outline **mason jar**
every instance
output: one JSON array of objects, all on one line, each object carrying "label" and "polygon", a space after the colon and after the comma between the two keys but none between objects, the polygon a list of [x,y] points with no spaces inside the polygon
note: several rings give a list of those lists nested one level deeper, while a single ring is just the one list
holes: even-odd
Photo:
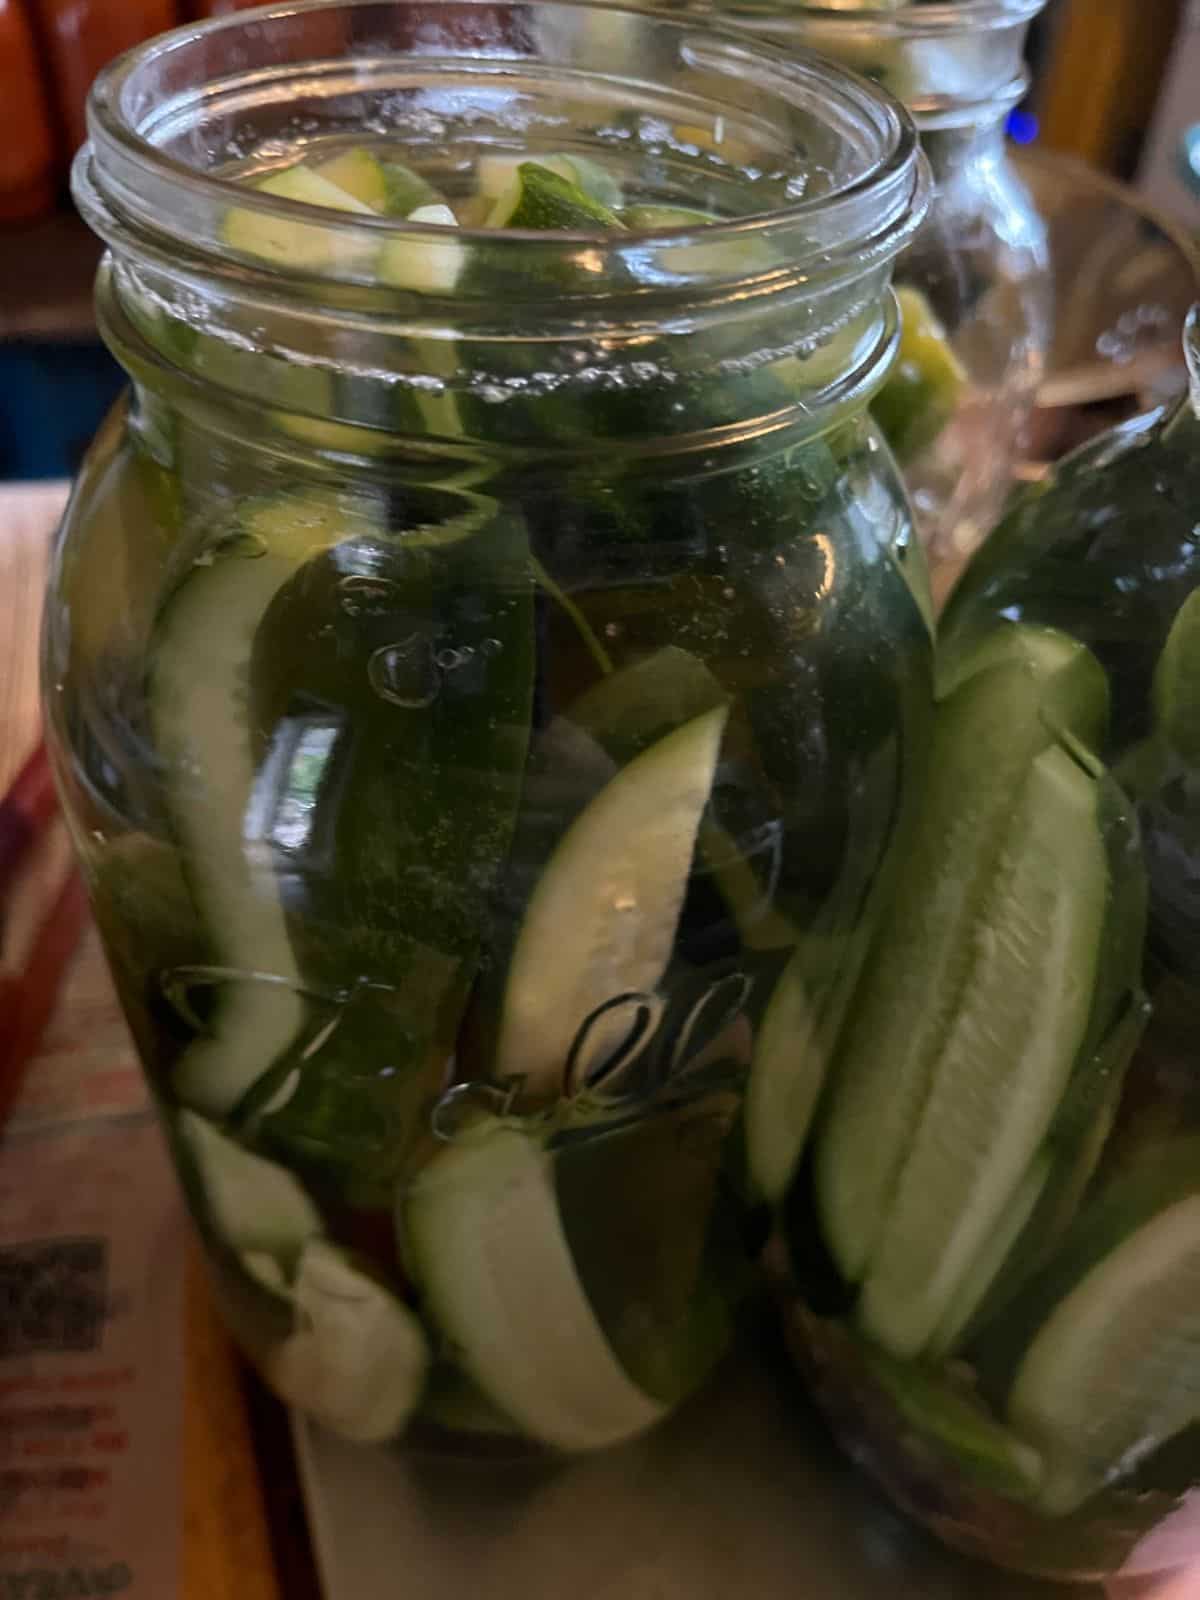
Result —
[{"label": "mason jar", "polygon": [[1187,336],[1191,394],[1088,443],[1023,492],[968,568],[940,620],[934,746],[917,826],[911,832],[869,973],[856,992],[805,1173],[790,1195],[776,1262],[786,1283],[788,1335],[812,1387],[845,1445],[907,1509],[953,1545],[1018,1569],[1056,1578],[1146,1584],[1200,1560],[1200,730],[1200,309]]},{"label": "mason jar", "polygon": [[410,1427],[460,1446],[588,1451],[653,1425],[715,1369],[750,1281],[764,1203],[788,1182],[926,740],[931,676],[927,586],[902,488],[869,410],[898,341],[889,272],[924,213],[926,181],[912,126],[888,96],[830,64],[666,20],[613,12],[616,57],[597,67],[573,6],[323,0],[182,29],[125,57],[98,80],[74,183],[80,210],[108,244],[96,291],[100,325],[131,386],[88,455],[56,549],[45,629],[45,702],[59,780],[114,977],[232,1328],[276,1392],[347,1436],[382,1442]]},{"label": "mason jar", "polygon": [[933,564],[953,568],[979,544],[993,525],[1007,492],[1048,349],[1052,302],[1046,233],[1031,196],[1007,154],[1005,122],[1029,84],[1022,55],[1028,26],[1046,0],[942,0],[897,6],[832,0],[701,0],[692,10],[719,18],[782,46],[817,49],[881,83],[904,101],[914,119],[934,176],[934,197],[926,223],[896,268],[896,280],[908,325],[901,357],[889,384],[877,401],[877,415],[904,471]]}]

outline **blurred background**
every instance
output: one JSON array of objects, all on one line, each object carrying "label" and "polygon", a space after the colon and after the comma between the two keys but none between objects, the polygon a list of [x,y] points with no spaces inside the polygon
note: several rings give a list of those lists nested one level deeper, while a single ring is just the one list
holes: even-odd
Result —
[{"label": "blurred background", "polygon": [[[69,477],[121,381],[116,368],[96,338],[90,288],[100,246],[72,213],[66,188],[70,158],[85,135],[84,99],[93,76],[113,56],[165,27],[238,8],[237,0],[0,0],[0,481]],[[1131,187],[1137,204],[1157,210],[1175,236],[1200,242],[1200,0],[1053,0],[1030,34],[1031,92],[1009,121],[1011,138],[1037,160],[1045,152],[1074,158]],[[1073,366],[1096,354],[1110,362],[1127,335],[1143,342],[1146,330],[1122,323],[1155,314],[1143,299],[1113,317],[1105,306],[1074,334]],[[1093,196],[1095,232],[1106,233],[1115,197],[1110,190],[1107,207]],[[1145,383],[1121,383],[1135,403],[1151,398]],[[1111,380],[1087,402],[1112,407]],[[1064,204],[1063,184],[1057,182],[1051,204]]]}]

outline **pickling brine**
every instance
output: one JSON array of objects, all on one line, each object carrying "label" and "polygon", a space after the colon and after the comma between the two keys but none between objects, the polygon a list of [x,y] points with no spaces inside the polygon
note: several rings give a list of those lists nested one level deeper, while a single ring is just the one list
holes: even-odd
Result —
[{"label": "pickling brine", "polygon": [[730,1343],[769,1207],[791,1183],[924,758],[932,703],[928,593],[905,499],[868,409],[896,347],[889,264],[919,219],[925,193],[911,128],[883,94],[821,62],[798,67],[685,26],[620,13],[621,72],[578,75],[582,12],[559,6],[421,8],[419,52],[398,36],[405,7],[366,3],[226,19],[133,55],[100,81],[76,195],[108,245],[98,313],[132,389],[90,454],[58,547],[47,619],[45,691],[64,793],[110,962],[232,1325],[277,1393],[353,1439],[387,1440],[405,1431],[570,1452],[610,1446],[651,1426],[710,1376]]}]

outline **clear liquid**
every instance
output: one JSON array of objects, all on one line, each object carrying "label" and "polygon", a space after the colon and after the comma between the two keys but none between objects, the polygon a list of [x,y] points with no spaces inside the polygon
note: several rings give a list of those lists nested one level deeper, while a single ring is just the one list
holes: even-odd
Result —
[{"label": "clear liquid", "polygon": [[[156,699],[189,588],[232,574],[231,595],[259,584],[272,539],[252,531],[253,508],[268,506],[273,526],[311,519],[332,488],[190,432],[178,419],[168,463],[152,458],[144,432],[102,441],[92,453],[52,612],[53,717],[72,756],[72,804],[98,915],[124,1006],[170,1126],[183,1105],[300,1181],[330,1238],[423,1319],[434,1365],[417,1421],[493,1448],[496,1434],[574,1449],[534,1394],[523,1425],[505,1413],[507,1376],[480,1371],[437,1309],[447,1266],[419,1258],[409,1221],[422,1182],[487,1127],[521,1134],[541,1159],[579,1298],[623,1380],[662,1413],[705,1379],[727,1345],[762,1234],[762,1209],[747,1167],[741,1108],[764,1012],[784,969],[800,949],[816,1009],[832,1016],[868,935],[872,896],[924,738],[929,697],[928,633],[914,594],[908,519],[865,420],[795,450],[726,460],[724,446],[569,477],[497,470],[480,492],[404,482],[344,495],[339,525],[283,577],[247,627],[227,744],[173,723]],[[564,868],[564,839],[611,787],[694,717],[697,679],[727,711],[707,793],[685,803],[679,872],[662,871],[621,827]],[[266,1373],[297,1323],[271,1273],[229,1235],[182,1139],[180,1162],[236,1330]],[[574,872],[567,912],[541,930],[522,999],[540,1009],[531,1042],[553,1034],[533,1072],[504,1045],[518,956],[539,892],[560,872]],[[194,806],[228,807],[229,774],[249,762],[238,835],[196,826]],[[498,1233],[488,1246],[495,1272],[518,1271],[539,1240]],[[225,874],[238,878],[242,915],[217,917]],[[628,887],[605,904],[605,877],[620,858]],[[463,1201],[485,1220],[495,1209],[484,1189]],[[554,1002],[555,986],[582,969],[590,977]],[[655,784],[695,787],[667,763]],[[259,923],[285,930],[246,946]]]}]

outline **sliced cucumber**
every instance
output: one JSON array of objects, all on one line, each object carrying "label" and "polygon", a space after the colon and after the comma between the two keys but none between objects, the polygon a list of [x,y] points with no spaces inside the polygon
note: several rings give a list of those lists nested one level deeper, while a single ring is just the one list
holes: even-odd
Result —
[{"label": "sliced cucumber", "polygon": [[619,995],[654,990],[667,967],[682,906],[701,818],[707,805],[728,710],[722,705],[690,721],[631,761],[601,791],[568,830],[545,869],[527,907],[508,974],[498,1048],[497,1072],[523,1078],[528,1092],[536,1096],[557,1095],[571,1046],[584,1022],[599,1006]]},{"label": "sliced cucumber", "polygon": [[[562,719],[591,736],[612,758],[623,762],[684,722],[726,703],[727,697],[720,683],[698,656],[677,646],[666,646],[606,677],[570,704]],[[727,831],[709,816],[700,825],[699,848],[747,948],[758,950],[788,948],[797,941],[799,931],[771,902],[770,892]]]},{"label": "sliced cucumber", "polygon": [[1189,768],[1200,771],[1200,589],[1196,589],[1177,612],[1157,665],[1153,691],[1159,733],[1169,747]]},{"label": "sliced cucumber", "polygon": [[988,1239],[960,1284],[928,1347],[928,1353],[934,1357],[943,1357],[952,1351],[982,1303],[1034,1213],[1047,1188],[1054,1166],[1051,1156],[1043,1151],[1034,1159]]},{"label": "sliced cucumber", "polygon": [[[232,207],[225,217],[222,232],[225,243],[242,254],[291,268],[321,270],[340,263],[365,267],[375,254],[375,247],[368,242],[347,240],[339,234],[338,226],[276,218],[244,207]],[[252,185],[262,193],[324,209],[372,216],[371,207],[311,168],[301,165],[271,174]]]},{"label": "sliced cucumber", "polygon": [[1110,696],[1106,672],[1086,645],[1058,629],[1027,623],[1002,623],[970,647],[940,651],[937,663],[937,691],[939,700],[946,700],[971,678],[996,667],[1021,667],[1040,694],[1039,716],[1054,735],[1069,735],[1093,751],[1103,746],[1110,712]]},{"label": "sliced cucumber", "polygon": [[527,154],[484,155],[477,162],[476,174],[478,193],[493,203],[511,187],[520,165],[531,160],[555,174],[603,206],[614,210],[620,207],[622,198],[621,185],[617,177],[600,164],[586,157],[558,153],[531,157]]},{"label": "sliced cucumber", "polygon": [[1053,1514],[1069,1514],[1113,1478],[1129,1470],[1169,1438],[1200,1419],[1200,1392],[1195,1379],[1200,1366],[1200,1194],[1192,1194],[1167,1207],[1098,1263],[1056,1309],[1030,1347],[1011,1391],[1008,1410],[1012,1423],[1044,1449],[1049,1468],[1041,1505]]},{"label": "sliced cucumber", "polygon": [[1044,1470],[1038,1453],[1012,1430],[994,1419],[979,1400],[954,1388],[947,1379],[911,1363],[898,1361],[864,1343],[856,1353],[894,1405],[901,1423],[912,1432],[924,1452],[935,1451],[956,1471],[1014,1500],[1029,1501],[1037,1494]]},{"label": "sliced cucumber", "polygon": [[[380,281],[393,287],[431,294],[452,292],[458,282],[467,255],[460,240],[451,237],[444,240],[405,238],[390,239],[382,248],[377,269]],[[457,219],[449,207],[441,202],[419,206],[406,219],[432,228],[453,229],[457,227]],[[434,341],[427,341],[423,348],[432,349]]]},{"label": "sliced cucumber", "polygon": [[324,1232],[321,1216],[312,1200],[290,1172],[242,1147],[196,1113],[184,1111],[178,1116],[178,1133],[203,1197],[205,1212],[221,1241],[237,1254],[262,1255],[290,1269],[309,1240]]},{"label": "sliced cucumber", "polygon": [[828,1245],[846,1278],[857,1283],[871,1260],[933,1081],[935,1062],[958,1013],[978,946],[988,937],[979,919],[1003,842],[1009,833],[1014,795],[1023,783],[1031,761],[1053,738],[1052,726],[1066,718],[1072,732],[1094,729],[1104,714],[1103,685],[1080,668],[1080,646],[1046,630],[1029,639],[1015,628],[1003,646],[1012,658],[975,669],[964,659],[957,686],[937,712],[928,788],[867,967],[841,1038],[833,1096],[816,1148],[817,1196]]},{"label": "sliced cucumber", "polygon": [[403,1226],[429,1311],[456,1348],[462,1366],[492,1401],[533,1437],[565,1452],[600,1448],[634,1436],[659,1421],[666,1408],[636,1386],[618,1362],[597,1321],[577,1273],[560,1218],[551,1157],[538,1138],[488,1117],[455,1144],[440,1151],[413,1183],[404,1205]]},{"label": "sliced cucumber", "polygon": [[[701,236],[693,243],[659,246],[657,261],[669,271],[681,275],[747,277],[756,272],[765,272],[779,265],[779,257],[773,247],[755,235],[709,242]],[[633,205],[622,210],[621,220],[628,229],[641,231],[698,230],[722,220],[710,213],[674,205]]]},{"label": "sliced cucumber", "polygon": [[563,1230],[575,1267],[600,1328],[625,1372],[649,1396],[673,1406],[704,1381],[728,1344],[731,1331],[730,1301],[741,1289],[746,1269],[741,1243],[722,1204],[720,1181],[723,1157],[737,1105],[736,1095],[714,1093],[620,1122],[593,1121],[582,1137],[563,1137],[554,1153],[555,1188]]},{"label": "sliced cucumber", "polygon": [[359,1270],[341,1250],[323,1238],[306,1242],[289,1294],[295,1312],[296,1330],[264,1359],[265,1374],[282,1398],[348,1439],[379,1443],[398,1434],[420,1402],[429,1369],[428,1344],[420,1321],[412,1311],[372,1277]]},{"label": "sliced cucumber", "polygon": [[336,185],[361,205],[380,214],[387,209],[388,189],[382,163],[373,153],[363,147],[354,147],[316,165],[312,170],[325,182]]},{"label": "sliced cucumber", "polygon": [[255,632],[274,596],[310,556],[346,538],[375,529],[360,501],[331,495],[262,502],[244,512],[229,548],[207,553],[181,584],[160,618],[150,669],[149,700],[154,739],[166,777],[169,804],[192,891],[220,960],[232,972],[206,1034],[188,1046],[175,1070],[173,1087],[182,1103],[211,1115],[224,1116],[293,1041],[306,1014],[298,973],[272,868],[247,830],[256,774],[256,753],[247,712],[246,683]]},{"label": "sliced cucumber", "polygon": [[895,290],[901,311],[901,338],[896,362],[870,407],[899,462],[904,465],[933,443],[954,414],[968,376],[923,292],[908,285]]},{"label": "sliced cucumber", "polygon": [[806,1140],[827,1069],[828,1059],[818,1040],[818,1007],[808,984],[809,951],[797,949],[776,983],[758,1032],[745,1098],[744,1123],[749,1171],[761,1195],[773,1205],[781,1202],[787,1191]]},{"label": "sliced cucumber", "polygon": [[597,229],[621,229],[624,225],[614,210],[593,197],[581,187],[548,166],[535,161],[523,160],[518,165],[509,183],[497,197],[486,219],[486,227],[497,228],[593,232]]},{"label": "sliced cucumber", "polygon": [[315,170],[320,177],[344,190],[357,201],[380,214],[407,217],[417,208],[437,204],[440,197],[430,184],[418,174],[402,164],[383,160],[367,149],[355,147],[319,164]]},{"label": "sliced cucumber", "polygon": [[991,883],[969,935],[969,967],[956,1011],[935,1053],[929,1088],[870,1260],[859,1303],[859,1322],[881,1345],[900,1356],[913,1356],[926,1346],[1001,1219],[1053,1120],[1087,1029],[1109,883],[1106,855],[1097,813],[1097,785],[1065,752],[1053,747],[1035,759],[1019,793]]}]

